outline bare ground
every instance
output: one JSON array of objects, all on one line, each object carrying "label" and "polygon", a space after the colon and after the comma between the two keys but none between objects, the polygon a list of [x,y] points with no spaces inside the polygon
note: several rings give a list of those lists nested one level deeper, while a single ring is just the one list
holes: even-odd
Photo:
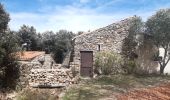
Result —
[{"label": "bare ground", "polygon": [[117,99],[120,100],[170,100],[170,83],[162,85],[155,87],[149,88],[145,88],[138,90],[130,91],[127,93],[121,94],[117,96]]},{"label": "bare ground", "polygon": [[82,79],[79,85],[74,86],[66,91],[66,93],[63,97],[63,100],[118,100],[116,99],[121,100],[170,100],[170,76],[143,76],[123,75],[114,75],[112,76],[103,76],[96,79],[94,79],[86,80]]}]

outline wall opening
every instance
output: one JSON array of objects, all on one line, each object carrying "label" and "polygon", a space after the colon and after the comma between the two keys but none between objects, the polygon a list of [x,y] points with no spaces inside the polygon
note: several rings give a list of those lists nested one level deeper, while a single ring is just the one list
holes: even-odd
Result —
[{"label": "wall opening", "polygon": [[100,44],[99,43],[97,49],[99,52],[101,48]]}]

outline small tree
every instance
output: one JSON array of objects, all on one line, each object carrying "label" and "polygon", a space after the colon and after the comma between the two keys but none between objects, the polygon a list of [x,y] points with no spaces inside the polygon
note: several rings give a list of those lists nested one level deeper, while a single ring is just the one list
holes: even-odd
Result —
[{"label": "small tree", "polygon": [[138,46],[139,48],[139,43],[140,45],[143,41],[143,40],[139,38],[143,35],[141,35],[143,32],[143,23],[141,18],[136,16],[134,16],[129,25],[128,33],[129,33],[127,37],[124,39],[122,48],[122,52],[124,59],[124,65],[123,67],[125,71],[129,74],[131,74],[135,73],[135,70],[137,66],[136,65],[135,59],[139,56],[136,53]]},{"label": "small tree", "polygon": [[123,42],[124,42],[123,46],[122,47],[122,52],[124,56],[127,60],[134,60],[135,57],[136,59],[135,55],[136,57],[135,50],[136,52],[136,48],[141,41],[138,39],[137,40],[137,36],[142,33],[143,25],[142,19],[140,17],[136,17],[135,15],[131,21],[130,25],[129,26],[128,33],[129,33],[127,37],[125,38]]},{"label": "small tree", "polygon": [[121,66],[122,68],[122,63],[123,61],[121,55],[117,54],[113,52],[109,52],[105,51],[106,52],[98,52],[95,57],[95,73],[100,74],[108,75],[111,74],[121,73],[122,71]]},{"label": "small tree", "polygon": [[160,69],[160,74],[163,74],[164,73],[164,69],[169,61],[170,59],[170,9],[161,9],[163,10],[159,10],[157,13],[147,20],[146,24],[147,32],[151,37],[155,45],[159,48],[161,47],[164,48],[165,52],[163,57],[160,61],[159,59]]}]

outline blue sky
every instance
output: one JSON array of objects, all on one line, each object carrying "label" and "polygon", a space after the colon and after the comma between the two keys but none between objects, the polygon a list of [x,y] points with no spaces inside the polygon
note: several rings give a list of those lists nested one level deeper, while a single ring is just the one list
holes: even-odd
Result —
[{"label": "blue sky", "polygon": [[134,15],[141,16],[144,21],[150,16],[160,9],[166,8],[170,7],[170,0],[0,0],[0,1],[4,6],[6,10],[10,13],[11,20],[9,24],[10,28],[13,30],[18,30],[22,24],[33,26],[37,29],[38,32],[43,32],[49,30],[55,31],[55,32],[61,29],[64,29],[75,32],[79,31],[83,31],[87,32],[89,30],[94,30],[101,27],[111,24],[117,21]]}]

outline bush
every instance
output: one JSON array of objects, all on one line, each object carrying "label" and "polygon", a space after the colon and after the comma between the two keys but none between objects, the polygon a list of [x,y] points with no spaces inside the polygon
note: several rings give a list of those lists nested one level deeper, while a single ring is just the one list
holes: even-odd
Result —
[{"label": "bush", "polygon": [[124,70],[128,73],[126,74],[131,74],[135,73],[136,65],[135,61],[133,60],[126,60],[124,64]]},{"label": "bush", "polygon": [[120,55],[118,54],[113,53],[115,52],[100,52],[96,54],[95,63],[95,72],[98,74],[103,74],[105,75],[118,73],[122,72],[122,70],[121,66],[123,61]]}]

